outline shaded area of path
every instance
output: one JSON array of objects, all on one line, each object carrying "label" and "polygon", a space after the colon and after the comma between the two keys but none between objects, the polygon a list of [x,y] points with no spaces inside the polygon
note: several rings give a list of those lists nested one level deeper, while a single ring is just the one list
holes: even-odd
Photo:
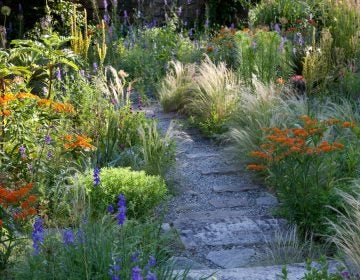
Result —
[{"label": "shaded area of path", "polygon": [[[146,109],[147,116],[156,116],[159,120],[159,128],[165,132],[172,125],[173,135],[177,145],[176,152],[176,164],[168,174],[172,181],[177,194],[169,203],[169,207],[165,222],[167,227],[173,227],[178,231],[184,249],[179,251],[175,259],[180,270],[190,265],[192,269],[190,279],[201,279],[201,275],[217,272],[218,279],[277,279],[276,275],[281,273],[281,266],[263,266],[267,263],[266,254],[269,242],[276,241],[278,231],[285,229],[285,220],[272,217],[272,211],[277,204],[277,199],[260,186],[253,183],[245,169],[223,155],[223,148],[217,146],[205,139],[194,129],[185,129],[181,123],[181,118],[174,114],[163,114],[158,106]],[[290,279],[298,279],[303,275],[304,269],[302,265],[288,267],[290,272]]]}]

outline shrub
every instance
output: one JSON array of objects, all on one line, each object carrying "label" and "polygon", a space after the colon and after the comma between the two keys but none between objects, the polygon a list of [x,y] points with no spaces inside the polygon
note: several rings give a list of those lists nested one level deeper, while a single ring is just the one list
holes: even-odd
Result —
[{"label": "shrub", "polygon": [[169,23],[163,27],[148,28],[141,30],[140,29],[130,33],[124,40],[120,40],[118,45],[119,55],[119,61],[113,63],[129,73],[132,80],[136,80],[136,88],[143,91],[154,90],[158,82],[165,76],[168,63],[172,60],[179,59],[183,59],[187,62],[195,62],[188,59],[196,59],[197,55],[191,55],[196,52],[195,47],[188,39],[180,34],[176,33],[176,29],[173,24]]},{"label": "shrub", "polygon": [[85,174],[79,176],[79,182],[84,185],[90,197],[90,202],[95,216],[101,215],[105,210],[108,205],[115,203],[118,195],[123,194],[126,198],[128,202],[129,216],[132,217],[141,217],[150,212],[165,196],[167,191],[165,183],[160,176],[156,176],[146,175],[144,171],[133,171],[128,168],[102,168],[100,171],[100,184],[94,187],[93,172],[90,171]]}]

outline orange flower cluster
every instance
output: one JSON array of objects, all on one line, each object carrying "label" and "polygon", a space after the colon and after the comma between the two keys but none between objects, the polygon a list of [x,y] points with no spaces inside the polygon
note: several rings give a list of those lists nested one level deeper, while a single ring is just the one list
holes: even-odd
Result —
[{"label": "orange flower cluster", "polygon": [[257,164],[250,164],[246,167],[250,170],[259,171],[261,171],[267,168],[266,167],[265,165]]},{"label": "orange flower cluster", "polygon": [[39,97],[30,93],[20,92],[16,94],[16,98],[20,100],[23,99],[33,99],[38,100],[39,98]]},{"label": "orange flower cluster", "polygon": [[[328,126],[339,124],[343,127],[352,127],[356,125],[354,123],[346,122],[341,123],[341,120],[331,119],[320,122],[307,116],[303,116],[299,118],[303,121],[303,128],[298,128],[288,129],[272,128],[264,129],[268,134],[266,138],[268,142],[260,146],[263,151],[253,151],[248,154],[252,157],[257,158],[269,164],[273,162],[277,162],[289,156],[305,155],[313,155],[327,153],[343,149],[344,145],[338,142],[329,143],[328,141],[319,141],[317,144],[309,140],[317,138],[320,139]],[[260,170],[264,170],[264,165],[248,164],[248,169],[259,171]]]},{"label": "orange flower cluster", "polygon": [[33,183],[29,183],[24,186],[16,190],[11,190],[1,187],[0,188],[0,205],[5,208],[9,207],[11,205],[15,206],[19,205],[21,210],[13,214],[14,219],[18,220],[22,219],[23,220],[30,216],[35,215],[37,212],[33,205],[37,202],[37,197],[34,195],[28,195],[33,187]]},{"label": "orange flower cluster", "polygon": [[57,102],[47,99],[41,99],[37,102],[39,106],[44,107],[48,107],[52,108],[55,112],[62,113],[69,113],[71,114],[75,112],[73,105],[72,105],[68,103],[63,103]]},{"label": "orange flower cluster", "polygon": [[11,111],[9,110],[1,110],[0,112],[0,116],[6,116],[6,117],[11,115]]},{"label": "orange flower cluster", "polygon": [[84,136],[78,135],[77,134],[75,138],[73,135],[68,134],[64,136],[65,143],[64,146],[67,149],[73,149],[80,148],[86,150],[94,150],[95,148],[96,147],[90,144],[92,140],[91,138]]},{"label": "orange flower cluster", "polygon": [[10,94],[5,94],[2,96],[0,96],[0,105],[4,106],[5,105],[14,100],[16,100],[16,97],[14,95]]}]

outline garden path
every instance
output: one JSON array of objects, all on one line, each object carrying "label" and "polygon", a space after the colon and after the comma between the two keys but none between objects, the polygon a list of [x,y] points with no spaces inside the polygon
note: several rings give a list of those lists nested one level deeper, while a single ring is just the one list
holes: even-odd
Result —
[{"label": "garden path", "polygon": [[[281,273],[282,266],[270,266],[268,255],[269,243],[274,242],[279,236],[278,232],[285,229],[285,221],[272,216],[272,211],[277,204],[277,199],[262,187],[253,183],[248,173],[228,155],[224,156],[224,148],[218,146],[201,136],[196,129],[185,128],[181,117],[175,114],[164,114],[159,107],[155,106],[145,109],[147,116],[158,118],[160,130],[166,131],[171,125],[172,129],[172,136],[176,142],[176,163],[168,175],[177,194],[169,203],[163,229],[168,230],[173,227],[178,231],[182,246],[174,260],[178,269],[185,269],[191,265],[190,279],[201,279],[201,276],[216,273],[219,279],[226,280],[249,279],[278,279],[277,275]],[[305,274],[303,265],[288,266],[289,272],[289,279],[299,279]]]}]

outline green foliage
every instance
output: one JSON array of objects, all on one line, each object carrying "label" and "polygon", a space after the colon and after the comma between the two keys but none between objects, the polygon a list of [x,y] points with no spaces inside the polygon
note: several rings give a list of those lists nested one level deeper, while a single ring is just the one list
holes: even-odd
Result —
[{"label": "green foliage", "polygon": [[160,176],[154,176],[148,175],[143,171],[133,171],[128,168],[102,168],[100,174],[101,185],[95,187],[93,183],[93,173],[92,171],[78,177],[79,182],[85,186],[90,197],[90,202],[93,210],[93,214],[97,216],[101,215],[109,204],[115,204],[119,194],[123,194],[126,198],[128,203],[128,211],[129,217],[140,217],[150,213],[150,211],[164,199],[167,191],[166,186],[163,180]]},{"label": "green foliage", "polygon": [[[306,271],[305,276],[300,279],[304,280],[340,280],[344,279],[344,278],[339,271],[332,273],[329,272],[329,264],[325,257],[324,256],[320,258],[318,262],[314,263],[309,259],[307,260],[306,265]],[[285,280],[289,280],[288,273],[286,266],[282,268],[282,274],[280,275],[281,279]]]},{"label": "green foliage", "polygon": [[[342,144],[333,140],[329,143],[324,135],[329,135],[331,129],[341,135],[341,125],[333,126],[334,123],[340,123],[340,120],[319,121],[303,116],[302,121],[289,129],[270,128],[267,133],[266,138],[258,151],[249,154],[258,160],[265,166],[255,166],[249,165],[248,167],[254,169],[266,168],[267,176],[267,182],[274,187],[282,203],[279,209],[280,213],[290,221],[297,224],[301,233],[312,232],[319,234],[328,234],[328,228],[324,223],[325,219],[335,220],[334,214],[325,206],[329,205],[337,209],[341,209],[338,196],[335,191],[335,187],[347,189],[347,178],[353,175],[352,167],[343,165],[344,154],[347,148]],[[344,121],[343,128],[349,123]]]},{"label": "green foliage", "polygon": [[118,44],[119,60],[113,62],[118,68],[123,69],[129,73],[132,80],[136,80],[135,86],[142,91],[153,90],[161,78],[165,76],[166,70],[170,61],[175,58],[189,62],[193,62],[192,53],[195,53],[195,47],[188,39],[177,33],[174,26],[170,25],[163,26],[165,27],[138,30],[134,33],[129,34],[125,39],[121,39]]},{"label": "green foliage", "polygon": [[175,144],[171,138],[171,126],[164,137],[158,132],[157,123],[156,121],[151,121],[153,122],[143,124],[138,130],[141,141],[141,147],[140,149],[143,160],[142,168],[149,174],[156,175],[165,175],[165,173],[173,163],[175,156]]},{"label": "green foliage", "polygon": [[140,112],[134,114],[129,104],[115,111],[109,111],[102,135],[98,135],[98,139],[96,143],[97,148],[94,159],[94,166],[118,166],[122,164],[122,154],[125,149],[130,149],[140,145],[141,139],[137,129],[147,122],[144,113]]},{"label": "green foliage", "polygon": [[[15,276],[14,279],[32,279],[36,280],[59,279],[109,279],[109,272],[115,264],[120,266],[119,272],[115,273],[123,279],[131,280],[131,271],[133,267],[138,266],[144,270],[142,274],[145,279],[147,273],[145,267],[148,263],[151,255],[156,258],[156,265],[148,268],[160,279],[184,279],[185,276],[173,275],[171,265],[167,261],[170,253],[166,250],[169,243],[169,236],[160,235],[160,224],[151,222],[142,224],[134,221],[130,221],[121,226],[117,225],[113,217],[106,216],[101,219],[87,223],[82,223],[79,228],[73,229],[74,237],[74,243],[65,245],[62,240],[63,230],[55,230],[49,231],[41,248],[39,254],[34,254],[29,250],[25,253],[24,260],[17,263],[16,267],[13,272]],[[137,261],[133,262],[131,257],[135,254],[138,254]]]},{"label": "green foliage", "polygon": [[290,42],[283,42],[283,40],[279,34],[275,32],[257,31],[254,36],[248,32],[237,32],[237,40],[239,45],[240,59],[238,71],[240,76],[246,83],[250,84],[254,74],[261,82],[268,83],[274,82],[279,77],[286,79],[293,73],[292,52],[292,48]]},{"label": "green foliage", "polygon": [[303,278],[301,279],[306,280],[342,280],[343,278],[340,273],[340,272],[333,273],[329,273],[328,268],[329,270],[329,264],[326,259],[327,258],[323,257],[319,259],[319,264],[317,265],[318,264],[313,265],[311,261],[312,260],[308,260],[306,264],[306,268],[307,272]]}]

